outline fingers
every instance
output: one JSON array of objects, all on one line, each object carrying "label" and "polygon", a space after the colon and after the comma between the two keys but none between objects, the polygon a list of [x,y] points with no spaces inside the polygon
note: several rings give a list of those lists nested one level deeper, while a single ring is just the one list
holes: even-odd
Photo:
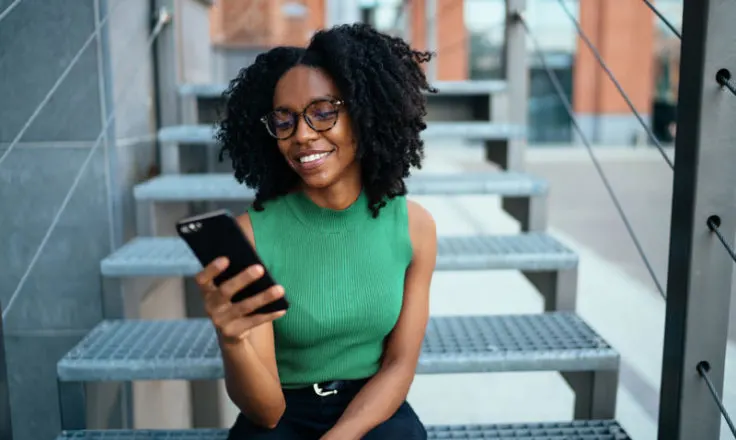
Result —
[{"label": "fingers", "polygon": [[233,310],[237,315],[242,316],[250,315],[251,314],[260,308],[284,296],[284,291],[283,287],[279,285],[275,285],[254,296],[248,298],[234,305]]},{"label": "fingers", "polygon": [[286,311],[253,314],[255,311],[264,306],[283,297],[284,291],[282,286],[276,285],[235,304],[231,302],[233,296],[263,276],[266,270],[260,265],[254,265],[247,268],[233,277],[220,284],[219,288],[214,285],[214,279],[226,269],[229,263],[226,258],[219,258],[207,266],[195,276],[195,280],[205,299],[205,307],[214,325],[223,336],[229,339],[239,340],[245,337],[252,328],[283,316]]},{"label": "fingers", "polygon": [[219,289],[221,294],[229,301],[236,294],[244,288],[263,276],[264,270],[262,266],[258,265],[254,265],[249,267],[225,282],[221,284]]},{"label": "fingers", "polygon": [[220,329],[220,334],[228,340],[242,340],[246,337],[250,330],[262,324],[276,320],[285,314],[284,310],[273,312],[266,314],[257,314],[230,321],[218,328]]},{"label": "fingers", "polygon": [[273,321],[285,315],[286,311],[281,309],[280,311],[272,312],[265,314],[260,314],[252,315],[244,319],[249,321],[249,328],[251,329],[263,324],[269,322]]},{"label": "fingers", "polygon": [[195,282],[203,293],[211,291],[216,289],[213,280],[227,268],[229,264],[228,258],[222,257],[217,259],[216,259],[209,264],[195,276]]},{"label": "fingers", "polygon": [[[254,314],[258,309],[284,296],[284,290],[282,286],[276,285],[242,301],[234,304],[229,301],[214,305],[208,306],[208,312],[215,326],[221,330],[224,335],[225,329],[237,324],[239,322],[245,323],[251,328],[261,322],[263,317],[272,315],[273,313],[264,314],[262,313]],[[275,312],[274,316],[278,317],[283,315],[283,313]],[[240,331],[238,326],[238,329],[229,331],[228,333]],[[254,319],[256,323],[252,323]]]}]

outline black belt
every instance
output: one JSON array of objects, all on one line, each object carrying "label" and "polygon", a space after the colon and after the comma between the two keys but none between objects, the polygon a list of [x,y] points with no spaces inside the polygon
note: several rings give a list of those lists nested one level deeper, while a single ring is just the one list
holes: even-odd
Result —
[{"label": "black belt", "polygon": [[293,389],[293,391],[310,392],[322,397],[338,394],[340,391],[358,388],[362,387],[369,379],[365,378],[366,379],[346,380],[338,380],[315,383],[312,386],[303,388]]}]

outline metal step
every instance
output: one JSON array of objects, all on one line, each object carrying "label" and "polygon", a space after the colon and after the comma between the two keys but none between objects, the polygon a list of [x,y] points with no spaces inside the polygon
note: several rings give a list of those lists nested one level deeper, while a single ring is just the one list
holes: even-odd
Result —
[{"label": "metal step", "polygon": [[[574,312],[551,312],[542,314],[474,316],[453,316],[431,317],[427,329],[416,374],[430,374],[529,371],[616,371],[619,365],[619,354]],[[79,382],[155,380],[210,380],[223,378],[222,363],[214,329],[208,319],[198,319],[153,321],[135,320],[107,320],[97,325],[68,353],[57,364],[57,373],[60,381]]]},{"label": "metal step", "polygon": [[[483,121],[435,121],[427,123],[427,128],[420,133],[423,140],[480,141],[479,145],[483,145],[487,152],[491,150],[495,151],[499,154],[508,156],[510,147],[509,141],[516,139],[521,140],[526,136],[526,127],[512,124]],[[160,152],[161,170],[163,174],[174,174],[182,172],[181,151],[181,145],[210,146],[216,146],[215,136],[216,128],[215,124],[197,124],[195,125],[181,125],[162,127],[157,134],[157,138],[160,144]],[[511,166],[507,163],[499,163],[503,169],[519,169],[519,166]],[[215,160],[213,156],[207,160]],[[215,167],[214,163],[207,167]]]},{"label": "metal step", "polygon": [[[407,188],[410,196],[434,195],[444,196],[465,195],[495,195],[503,198],[502,203],[503,209],[520,223],[521,231],[545,231],[547,226],[547,197],[549,184],[544,180],[525,173],[509,171],[491,171],[487,172],[453,173],[436,173],[420,172],[406,179]],[[191,202],[237,202],[250,203],[255,196],[255,191],[236,181],[232,173],[210,173],[208,174],[163,174],[135,186],[133,191],[136,202],[136,231],[138,236],[165,235],[157,232],[160,228],[167,229],[175,208],[182,218],[189,209],[187,205],[175,207],[171,204],[187,204]]]},{"label": "metal step", "polygon": [[[575,310],[576,302],[578,258],[577,254],[544,232],[530,232],[514,235],[446,236],[438,238],[438,250],[436,270],[441,271],[518,270],[533,284],[544,298],[544,310],[549,311],[565,310],[570,311]],[[119,312],[117,304],[122,298],[116,284],[120,282],[135,282],[137,277],[191,277],[202,269],[200,264],[187,245],[178,237],[160,236],[156,237],[136,237],[101,261],[101,274],[106,277],[104,296],[111,309],[106,311],[116,318]]]},{"label": "metal step", "polygon": [[[427,425],[428,439],[435,440],[447,439],[460,440],[579,440],[632,440],[619,424],[613,420],[596,420],[582,421],[504,424],[492,425]],[[190,430],[134,430],[82,431],[71,431],[62,433],[55,440],[226,440],[228,431],[224,429],[192,429]]]},{"label": "metal step", "polygon": [[[450,316],[430,317],[416,372],[422,374],[483,373],[493,372],[559,371],[575,393],[575,419],[609,419],[615,416],[620,355],[574,312],[552,312],[531,315]],[[84,389],[85,383],[110,381],[121,382],[148,380],[215,380],[223,378],[222,362],[213,327],[208,319],[155,321],[127,320],[108,320],[97,325],[68,353],[57,363],[57,371],[62,420],[64,429],[83,429],[86,425],[84,419],[86,405]]]},{"label": "metal step", "polygon": [[[469,122],[438,122],[427,122],[427,128],[421,132],[424,139],[433,138],[443,138],[473,140],[505,140],[522,137],[526,131],[521,127],[504,123],[482,122],[475,121]],[[158,132],[158,141],[164,144],[215,144],[214,134],[217,128],[213,125],[199,124],[201,125],[182,125],[163,127]]]},{"label": "metal step", "polygon": [[[546,181],[524,173],[512,172],[476,172],[452,174],[420,173],[405,180],[410,195],[479,195],[483,194],[513,197],[526,197],[545,196],[548,191],[548,185]],[[251,201],[255,194],[253,190],[237,182],[232,174],[173,174],[171,175],[160,175],[134,187],[134,196],[137,201],[166,202],[210,201]]]},{"label": "metal step", "polygon": [[[484,95],[502,93],[507,91],[507,82],[503,80],[472,80],[470,81],[435,81],[430,84],[439,90],[437,95]],[[180,96],[185,97],[193,96],[199,98],[216,99],[220,99],[223,93],[227,88],[229,84],[223,83],[219,84],[183,84],[179,86],[178,92]]]},{"label": "metal step", "polygon": [[[533,232],[516,235],[480,236],[447,236],[438,238],[438,253],[436,270],[519,270],[531,272],[552,272],[575,269],[578,263],[578,256],[572,251],[546,233]],[[193,276],[202,269],[201,265],[184,241],[178,237],[136,237],[101,261],[101,272],[103,276],[114,277],[162,276]]]}]

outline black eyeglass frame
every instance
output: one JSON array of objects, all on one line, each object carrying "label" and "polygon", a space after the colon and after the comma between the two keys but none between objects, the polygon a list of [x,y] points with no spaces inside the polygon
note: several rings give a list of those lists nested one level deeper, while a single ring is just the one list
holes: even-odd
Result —
[{"label": "black eyeglass frame", "polygon": [[[291,114],[295,116],[295,122],[290,133],[284,137],[279,137],[271,131],[268,121],[268,117],[273,114],[276,110],[272,110],[260,118],[260,121],[264,124],[267,131],[271,136],[278,140],[286,140],[294,135],[301,119],[305,121],[311,129],[317,132],[323,132],[331,130],[336,124],[339,118],[340,112],[345,104],[345,101],[337,98],[324,98],[320,99],[317,99],[309,103],[301,112],[297,112],[286,110]],[[324,102],[328,102],[335,106],[337,111],[337,115],[332,123],[329,127],[321,129],[315,128],[306,113],[310,107],[317,103],[321,103]]]}]

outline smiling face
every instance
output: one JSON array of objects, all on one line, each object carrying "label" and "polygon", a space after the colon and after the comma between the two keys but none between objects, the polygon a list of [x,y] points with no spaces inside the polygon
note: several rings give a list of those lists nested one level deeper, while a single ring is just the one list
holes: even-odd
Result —
[{"label": "smiling face", "polygon": [[277,84],[273,102],[274,110],[267,118],[267,124],[271,132],[276,135],[278,147],[290,166],[309,188],[327,188],[344,178],[354,177],[359,171],[359,166],[356,160],[356,143],[353,136],[350,118],[341,99],[339,91],[329,76],[320,69],[300,65],[291,69],[284,74]]}]

